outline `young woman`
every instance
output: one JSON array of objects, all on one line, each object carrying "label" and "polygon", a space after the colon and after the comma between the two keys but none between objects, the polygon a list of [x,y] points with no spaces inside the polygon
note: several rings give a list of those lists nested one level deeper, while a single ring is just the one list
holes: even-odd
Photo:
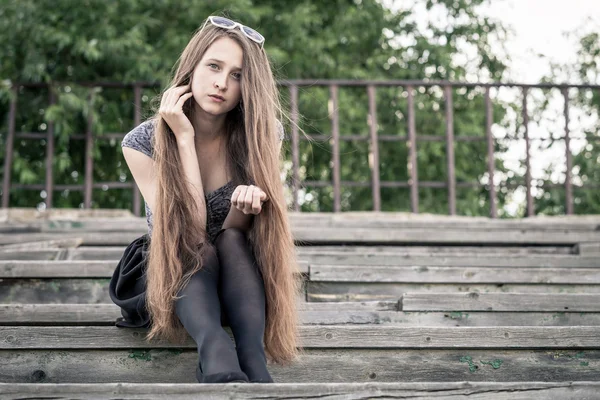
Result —
[{"label": "young woman", "polygon": [[[183,51],[169,87],[160,96],[160,107],[153,117],[127,133],[122,143],[124,157],[144,198],[149,231],[128,245],[112,277],[109,288],[111,298],[121,309],[123,317],[117,320],[117,327],[150,327],[147,339],[162,338],[180,343],[189,335],[196,341],[199,359],[196,371],[197,382],[273,382],[267,368],[267,355],[273,362],[285,364],[299,356],[296,302],[301,286],[280,174],[281,148],[284,130],[279,120],[284,117],[270,63],[263,48],[264,38],[255,30],[223,17],[210,16],[193,36]],[[235,345],[221,324],[230,326],[235,340]]]}]

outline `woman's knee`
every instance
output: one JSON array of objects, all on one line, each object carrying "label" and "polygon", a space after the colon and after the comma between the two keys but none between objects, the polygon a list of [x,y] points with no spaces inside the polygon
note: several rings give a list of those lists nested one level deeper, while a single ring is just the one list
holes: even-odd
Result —
[{"label": "woman's knee", "polygon": [[225,243],[233,242],[240,243],[246,243],[247,237],[246,232],[238,228],[233,227],[229,228],[221,229],[218,233],[215,239],[215,246],[220,247]]}]

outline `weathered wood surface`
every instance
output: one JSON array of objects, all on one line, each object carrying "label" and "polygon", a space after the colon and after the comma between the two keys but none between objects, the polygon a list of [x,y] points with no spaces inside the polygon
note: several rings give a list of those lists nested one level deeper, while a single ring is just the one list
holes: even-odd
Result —
[{"label": "weathered wood surface", "polygon": [[307,301],[315,302],[364,301],[384,301],[397,299],[407,292],[422,293],[465,293],[469,292],[490,293],[571,293],[575,294],[582,293],[596,294],[600,292],[600,285],[549,284],[502,284],[458,283],[453,284],[439,283],[386,283],[374,282],[370,283],[358,282],[318,282],[306,281]]},{"label": "weathered wood surface", "polygon": [[563,255],[511,255],[459,253],[453,254],[415,254],[373,253],[367,252],[360,254],[337,252],[307,252],[300,250],[297,257],[301,260],[313,264],[318,264],[322,267],[327,264],[342,265],[346,264],[370,270],[375,266],[419,266],[428,267],[433,266],[472,267],[479,267],[483,268],[494,267],[512,268],[519,267],[546,267],[565,268],[569,267],[590,268],[600,268],[600,258],[595,256]]},{"label": "weathered wood surface", "polygon": [[[374,257],[381,253],[403,256],[432,256],[436,257],[451,256],[464,256],[471,257],[480,256],[498,259],[500,257],[512,256],[516,258],[519,256],[540,255],[552,256],[557,255],[567,255],[580,256],[574,246],[504,246],[500,247],[484,246],[364,246],[352,246],[348,245],[326,246],[296,246],[297,255],[307,257],[313,255],[341,254],[349,256],[356,255],[363,258]],[[125,246],[81,246],[71,251],[70,260],[116,260],[120,258],[125,250]]]},{"label": "weathered wood surface", "polygon": [[[12,304],[16,303],[29,304],[38,303],[42,304],[49,303],[65,304],[66,303],[87,304],[108,303],[112,302],[109,296],[109,278],[99,278],[95,279],[89,278],[87,279],[0,279],[0,304]],[[302,292],[297,294],[299,299],[306,300],[305,290],[302,288]]]},{"label": "weathered wood surface", "polygon": [[330,228],[326,227],[312,228],[299,227],[293,230],[294,238],[308,243],[341,243],[348,242],[381,243],[450,243],[465,244],[469,243],[502,244],[524,244],[528,243],[547,244],[573,244],[585,242],[600,242],[600,231],[567,231],[563,232],[553,231],[513,230],[501,235],[493,231],[472,229],[467,234],[464,230],[457,228],[453,229],[410,229],[366,228]]},{"label": "weathered wood surface", "polygon": [[[32,261],[28,260],[11,260],[7,261],[0,261],[0,278],[111,278],[119,260],[109,261],[74,261],[62,260],[58,261],[52,260],[49,261],[37,260]],[[300,261],[299,264],[299,273],[308,273],[308,263]]]},{"label": "weathered wood surface", "polygon": [[[481,382],[545,382],[600,381],[600,351],[583,349],[463,349],[427,350],[407,349],[308,349],[291,366],[268,365],[269,371],[276,383],[383,382],[458,382],[462,381]],[[61,383],[65,382],[196,383],[194,372],[198,357],[197,349],[145,349],[109,349],[83,352],[79,350],[0,350],[0,359],[4,367],[0,369],[0,381],[6,383],[28,382]],[[537,390],[533,392],[526,391],[527,399],[540,398]],[[233,387],[232,383],[223,388]]]},{"label": "weathered wood surface", "polygon": [[[365,224],[372,224],[376,226],[386,226],[410,228],[416,228],[436,226],[443,228],[460,226],[466,228],[515,229],[531,228],[595,230],[600,226],[600,216],[596,215],[574,216],[537,216],[520,219],[492,219],[485,217],[459,216],[432,214],[423,214],[384,212],[345,212],[341,213],[319,212],[304,213],[300,212],[289,212],[290,222],[295,225],[302,224],[324,226],[349,226]],[[56,228],[62,228],[72,222],[75,228],[85,228],[93,223],[129,223],[133,226],[145,226],[145,217],[135,217],[127,210],[96,209],[92,210],[70,209],[55,209],[42,212],[32,209],[12,209],[0,211],[0,221],[16,224],[52,224]]]},{"label": "weathered wood surface", "polygon": [[[600,312],[578,312],[574,310],[550,312],[504,311],[487,311],[468,312],[456,307],[453,311],[443,312],[421,311],[396,311],[399,302],[363,302],[319,303],[299,302],[298,306],[300,323],[306,325],[329,325],[350,324],[361,325],[365,324],[409,326],[418,327],[428,326],[439,327],[473,326],[600,326]],[[120,309],[114,304],[2,304],[0,308],[0,325],[114,325],[115,320],[121,316]]]},{"label": "weathered wood surface", "polygon": [[514,311],[579,312],[595,312],[600,311],[600,294],[562,294],[500,293],[479,293],[473,292],[460,294],[438,294],[406,293],[402,296],[401,305],[403,311],[454,311]]},{"label": "weathered wood surface", "polygon": [[108,290],[109,278],[91,279],[87,279],[0,279],[0,303],[22,303],[26,304],[31,303],[111,303]]},{"label": "weathered wood surface", "polygon": [[353,211],[340,213],[322,212],[312,212],[308,213],[296,212],[289,212],[291,223],[302,222],[313,225],[318,224],[324,226],[342,224],[360,224],[369,222],[395,224],[399,226],[411,226],[470,227],[503,227],[513,229],[521,229],[529,227],[552,227],[556,229],[567,229],[571,227],[579,227],[594,230],[600,226],[600,215],[545,216],[539,216],[517,219],[491,219],[487,217],[477,217],[469,216],[430,214],[422,213],[416,214],[408,212],[364,212]]},{"label": "weathered wood surface", "polygon": [[[361,283],[311,282],[305,282],[306,293],[300,295],[310,302],[334,302],[347,301],[351,302],[366,301],[397,301],[405,292],[422,293],[465,293],[469,292],[490,293],[537,293],[558,294],[562,293],[583,294],[595,294],[600,293],[600,285],[495,284],[430,284],[408,283]],[[84,304],[111,303],[108,293],[109,278],[87,278],[85,279],[0,279],[0,304],[12,304],[16,303],[31,304],[37,303],[42,304],[52,303],[61,304],[69,303]]]},{"label": "weathered wood surface", "polygon": [[[84,244],[89,245],[104,246],[127,245],[142,235],[138,232],[118,231],[113,231],[108,234],[105,232],[75,232],[71,234],[65,233],[59,235],[63,239],[74,239],[81,238]],[[0,234],[0,245],[19,243],[29,241],[35,241],[52,240],[57,237],[57,233],[51,232],[46,233],[16,234]]]},{"label": "weathered wood surface", "polygon": [[[501,258],[473,257],[426,257],[414,256],[401,258],[391,255],[379,255],[372,257],[349,256],[325,254],[299,256],[299,273],[309,273],[312,281],[414,282],[518,282],[525,283],[534,282],[557,283],[597,283],[600,259],[594,257],[567,256],[563,257],[505,257]],[[96,261],[92,260],[0,260],[0,278],[60,278],[111,277],[119,260]]]},{"label": "weathered wood surface", "polygon": [[[306,296],[299,293],[300,343],[305,349],[299,362],[289,367],[269,366],[276,382],[315,383],[336,381],[357,383],[482,381],[500,382],[500,393],[518,399],[518,393],[507,390],[507,383],[543,381],[600,381],[600,273],[600,215],[586,218],[503,220],[432,216],[417,218],[387,213],[291,215],[291,222],[302,272],[306,273]],[[82,218],[74,214],[38,215],[26,222],[7,218],[0,230],[0,296],[0,364],[0,382],[195,382],[196,345],[190,337],[184,345],[144,341],[145,329],[119,329],[113,325],[121,310],[108,297],[108,281],[127,244],[146,232],[145,218]],[[299,386],[299,397],[327,396],[332,393],[316,386],[314,392]],[[424,398],[450,396],[458,397],[459,393],[430,390],[422,393]],[[338,398],[365,398],[371,395],[346,389]],[[569,398],[544,391],[544,398]],[[486,396],[491,393],[479,390],[468,397]],[[27,393],[18,392],[19,398],[27,398]],[[524,398],[533,394],[525,389]],[[144,397],[132,389],[133,396]],[[266,395],[259,390],[254,397]]]},{"label": "weathered wood surface", "polygon": [[[498,251],[483,252],[475,251],[422,252],[418,250],[413,251],[409,249],[404,252],[378,252],[365,249],[361,252],[355,251],[337,251],[325,249],[315,251],[311,248],[297,247],[296,253],[299,261],[324,264],[357,263],[364,265],[417,265],[421,264],[434,265],[477,266],[536,267],[598,267],[598,257],[594,255],[582,256],[556,252],[552,254],[540,252],[506,253]],[[75,249],[69,250],[65,259],[75,261],[118,261],[123,255],[125,247],[98,247],[94,249],[88,247],[84,250]],[[0,259],[11,260],[43,259],[32,252],[28,253],[24,252],[22,256],[13,257],[9,255],[5,256],[0,251]],[[47,251],[49,260],[52,255]],[[34,257],[28,258],[33,253]],[[56,259],[57,253],[53,253]]]},{"label": "weathered wood surface", "polygon": [[116,263],[111,261],[11,261],[0,261],[0,278],[107,278],[111,277],[116,267]]},{"label": "weathered wood surface", "polygon": [[[416,244],[493,244],[497,245],[516,244],[573,245],[579,243],[600,241],[600,231],[584,230],[539,230],[527,229],[506,231],[500,234],[496,231],[472,228],[466,235],[465,230],[460,228],[448,229],[425,228],[405,229],[392,228],[336,227],[292,227],[292,233],[296,241],[307,244],[316,243],[353,243],[357,242],[379,244],[409,243]],[[116,228],[109,231],[110,235],[105,231],[92,231],[80,230],[67,232],[9,233],[0,233],[0,245],[32,241],[52,240],[59,233],[63,239],[73,239],[81,237],[84,245],[99,245],[103,246],[126,245],[146,232],[142,230],[129,231]]]},{"label": "weathered wood surface", "polygon": [[19,250],[2,250],[0,247],[0,260],[54,260],[65,259],[62,258],[66,251],[66,249],[41,249]]},{"label": "weathered wood surface", "polygon": [[[325,252],[323,253],[336,252],[353,253],[358,254],[369,253],[376,254],[383,253],[433,255],[443,254],[450,255],[457,253],[461,254],[482,255],[508,255],[512,254],[517,255],[542,254],[554,255],[558,254],[573,255],[571,254],[579,255],[576,245],[546,245],[542,246],[530,245],[522,245],[518,246],[508,245],[496,246],[483,244],[459,245],[453,245],[433,244],[421,246],[419,245],[368,245],[352,244],[339,244],[337,245],[298,246],[297,250],[305,254]],[[92,247],[81,247],[81,249],[88,248]]]},{"label": "weathered wood surface", "polygon": [[577,249],[579,254],[583,256],[594,256],[600,259],[600,241],[599,243],[595,243],[591,242],[592,243],[581,243],[577,245]]},{"label": "weathered wood surface", "polygon": [[84,241],[80,238],[73,238],[71,239],[61,239],[47,240],[26,242],[10,244],[4,245],[0,247],[0,251],[13,250],[34,250],[50,248],[76,248]]},{"label": "weathered wood surface", "polygon": [[202,398],[216,400],[270,398],[303,399],[322,398],[326,397],[341,400],[358,400],[379,398],[392,399],[438,399],[442,400],[459,399],[489,399],[492,392],[494,400],[530,400],[531,393],[548,400],[593,399],[600,387],[600,383],[591,381],[578,381],[576,382],[469,382],[377,383],[290,383],[254,385],[238,383],[232,383],[225,386],[217,384],[156,384],[150,383],[60,384],[0,384],[0,392],[6,400],[20,400],[40,397],[56,399],[69,399],[74,397],[86,399],[107,398],[117,395],[119,399],[146,399],[150,396],[154,399],[175,399],[182,400]]},{"label": "weathered wood surface", "polygon": [[35,221],[51,220],[55,219],[62,220],[94,219],[111,218],[136,218],[131,211],[124,209],[90,209],[68,208],[56,208],[40,211],[35,208],[27,207],[12,207],[0,209],[0,222],[7,224],[26,224]]},{"label": "weathered wood surface", "polygon": [[[600,349],[600,327],[592,326],[534,326],[516,327],[512,326],[494,327],[429,327],[367,326],[339,325],[332,326],[314,325],[300,325],[300,345],[304,348],[420,348],[424,349],[465,348],[565,348],[572,347],[594,349]],[[0,331],[0,349],[86,349],[168,347],[197,348],[195,343],[189,336],[186,343],[180,346],[168,343],[149,343],[144,340],[146,329],[121,329],[116,327],[86,326],[53,327],[49,326],[1,326]]]},{"label": "weathered wood surface", "polygon": [[309,269],[309,276],[311,281],[348,282],[400,282],[431,283],[507,283],[584,284],[600,284],[600,267],[592,268],[520,268],[470,267],[466,268],[443,266],[393,266],[331,265],[310,264]]}]

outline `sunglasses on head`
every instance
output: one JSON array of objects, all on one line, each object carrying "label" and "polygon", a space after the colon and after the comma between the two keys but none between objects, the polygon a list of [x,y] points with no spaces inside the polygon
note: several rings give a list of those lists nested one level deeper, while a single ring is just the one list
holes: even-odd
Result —
[{"label": "sunglasses on head", "polygon": [[209,16],[202,28],[203,29],[207,22],[211,21],[211,24],[224,29],[233,29],[239,27],[246,37],[257,43],[261,45],[262,49],[265,39],[260,33],[253,29],[240,23],[234,21],[224,17],[216,16]]}]

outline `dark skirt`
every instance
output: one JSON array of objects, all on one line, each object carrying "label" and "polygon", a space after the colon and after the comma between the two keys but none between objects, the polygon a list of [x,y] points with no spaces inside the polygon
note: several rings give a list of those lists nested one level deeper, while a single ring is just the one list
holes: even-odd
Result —
[{"label": "dark skirt", "polygon": [[[145,234],[136,239],[127,246],[118,264],[115,269],[109,284],[109,294],[113,302],[121,308],[122,317],[117,318],[115,324],[117,327],[138,328],[149,328],[151,325],[150,317],[146,309],[146,270],[150,239],[149,234]],[[221,308],[221,322],[222,326],[228,326],[229,323],[222,307]],[[223,231],[222,228],[215,237]]]},{"label": "dark skirt", "polygon": [[150,317],[145,308],[146,304],[146,298],[145,294],[146,290],[146,264],[148,252],[149,234],[145,234],[136,239],[127,246],[118,264],[115,269],[109,284],[109,294],[113,302],[121,308],[122,317],[117,318],[115,325],[121,327],[137,328],[150,326]]}]

